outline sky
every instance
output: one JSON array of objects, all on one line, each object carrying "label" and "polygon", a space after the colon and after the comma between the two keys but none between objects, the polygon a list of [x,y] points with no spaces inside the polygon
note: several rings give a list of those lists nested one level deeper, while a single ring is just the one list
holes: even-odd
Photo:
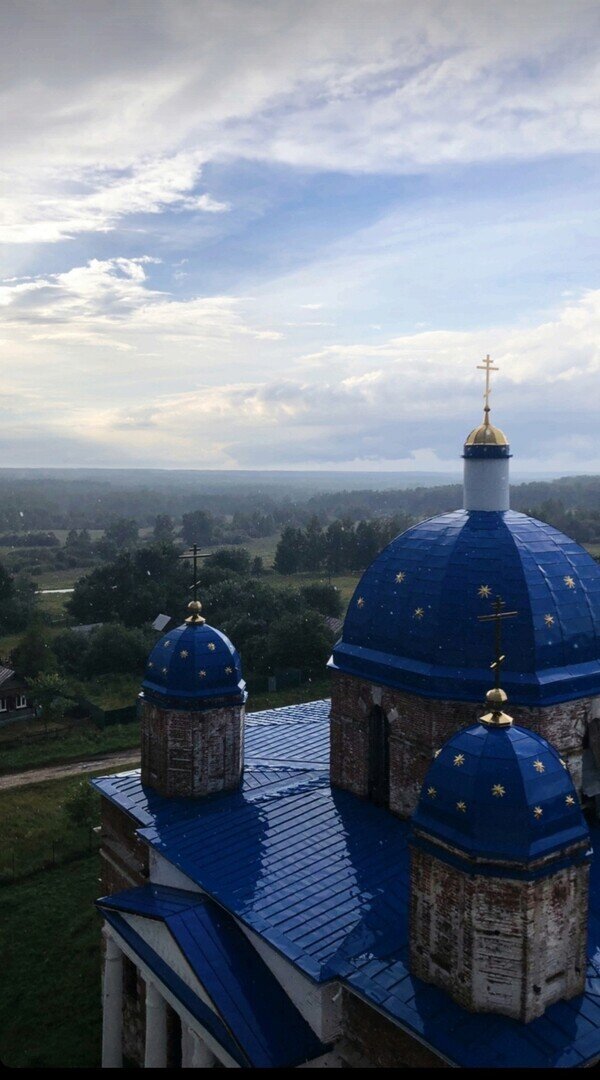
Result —
[{"label": "sky", "polygon": [[520,472],[600,472],[600,271],[599,267],[600,5],[594,0],[419,0],[27,0],[3,0],[0,10],[0,351],[0,466],[35,466],[456,471],[464,437],[481,416],[483,381],[477,366],[488,352],[499,369],[492,386],[492,419],[507,432]]}]

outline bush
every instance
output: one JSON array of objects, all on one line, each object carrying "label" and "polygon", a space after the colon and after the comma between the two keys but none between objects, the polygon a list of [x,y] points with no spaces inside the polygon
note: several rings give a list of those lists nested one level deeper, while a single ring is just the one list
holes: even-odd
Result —
[{"label": "bush", "polygon": [[302,587],[300,591],[306,602],[307,606],[321,613],[322,615],[337,618],[342,614],[343,607],[339,591],[335,586],[325,583],[312,583]]},{"label": "bush", "polygon": [[71,822],[76,826],[90,829],[99,823],[100,817],[100,796],[92,787],[87,779],[77,782],[69,793],[63,805],[63,809]]}]

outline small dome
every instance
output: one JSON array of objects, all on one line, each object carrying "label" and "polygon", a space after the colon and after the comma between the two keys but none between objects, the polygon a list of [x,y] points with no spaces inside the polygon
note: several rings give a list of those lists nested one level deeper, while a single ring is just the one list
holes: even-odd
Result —
[{"label": "small dome", "polygon": [[501,429],[495,427],[489,424],[484,423],[472,430],[465,441],[465,446],[479,446],[483,445],[502,446],[508,446],[508,439]]},{"label": "small dome", "polygon": [[426,776],[418,806],[413,816],[413,826],[430,837],[450,844],[470,856],[495,860],[527,861],[540,858],[570,845],[589,840],[589,834],[568,769],[552,746],[537,734],[516,726],[501,727],[485,723],[477,723],[455,734],[438,752]]},{"label": "small dome", "polygon": [[230,641],[224,634],[205,623],[184,623],[161,638],[154,647],[148,659],[145,676],[142,686],[144,694],[149,700],[155,699],[163,703],[166,698],[176,700],[180,707],[195,708],[207,707],[207,699],[229,699],[232,704],[245,702],[245,683],[243,679],[239,654]]},{"label": "small dome", "polygon": [[546,524],[514,511],[496,512],[459,510],[423,521],[395,538],[376,558],[363,575],[348,608],[341,639],[334,647],[330,666],[348,674],[419,695],[447,700],[482,701],[489,686],[494,631],[478,618],[491,612],[492,601],[500,594],[508,610],[519,612],[503,624],[503,684],[512,702],[522,705],[546,705],[600,693],[600,567],[580,545]]}]

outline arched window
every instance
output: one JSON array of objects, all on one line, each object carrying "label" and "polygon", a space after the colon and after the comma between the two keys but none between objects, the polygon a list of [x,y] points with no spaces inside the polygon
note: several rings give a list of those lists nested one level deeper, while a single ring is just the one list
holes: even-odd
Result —
[{"label": "arched window", "polygon": [[374,706],[369,719],[369,797],[376,805],[388,806],[389,802],[389,726],[387,718],[381,706]]}]

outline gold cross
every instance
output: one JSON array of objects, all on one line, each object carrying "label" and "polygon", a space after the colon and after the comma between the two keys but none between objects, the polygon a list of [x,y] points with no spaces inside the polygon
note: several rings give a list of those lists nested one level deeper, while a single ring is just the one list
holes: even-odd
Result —
[{"label": "gold cross", "polygon": [[501,633],[502,619],[518,616],[518,611],[502,611],[505,604],[499,595],[493,603],[494,613],[492,614],[479,616],[478,621],[487,622],[494,621],[495,625],[495,648],[496,660],[491,664],[491,668],[495,673],[495,688],[500,689],[500,668],[506,657],[501,654]]},{"label": "gold cross", "polygon": [[490,383],[490,371],[499,371],[499,368],[493,366],[489,353],[484,360],[481,365],[477,365],[477,370],[484,370],[486,373],[486,381],[484,395],[484,422],[487,426],[489,422],[489,415],[490,409],[489,400],[489,396],[491,392]]}]

